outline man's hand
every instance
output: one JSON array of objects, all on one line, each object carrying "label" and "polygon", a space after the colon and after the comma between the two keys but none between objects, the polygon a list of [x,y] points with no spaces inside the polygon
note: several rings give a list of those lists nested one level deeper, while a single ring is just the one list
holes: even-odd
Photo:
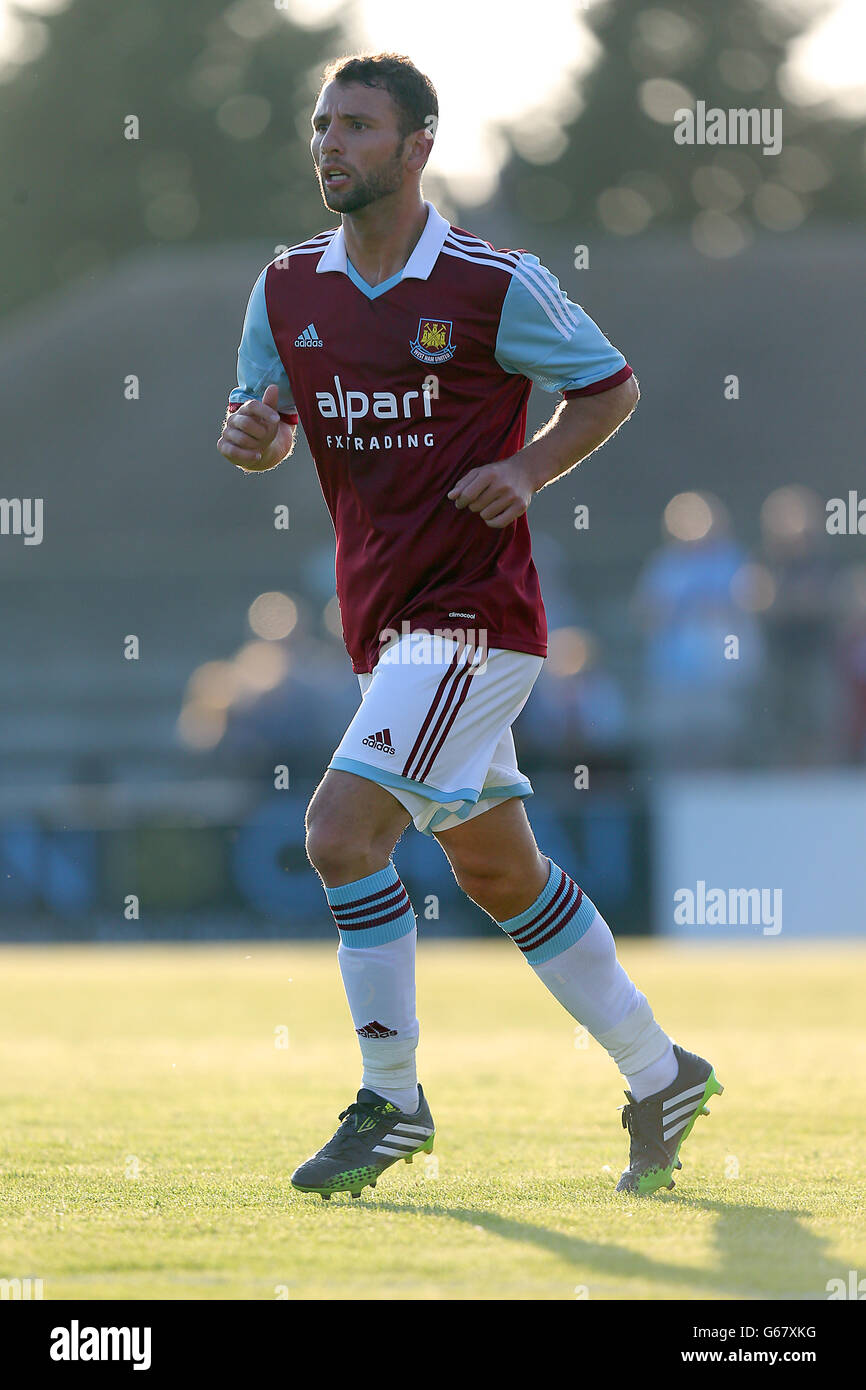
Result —
[{"label": "man's hand", "polygon": [[272,383],[265,390],[262,401],[253,400],[243,403],[238,410],[228,416],[217,444],[218,451],[231,462],[249,472],[260,472],[275,468],[290,451],[294,435],[294,427],[282,421],[278,411],[278,386]]},{"label": "man's hand", "polygon": [[468,508],[480,515],[482,520],[493,529],[503,529],[526,512],[534,491],[520,456],[516,455],[500,462],[471,469],[447,494],[458,509]]},{"label": "man's hand", "polygon": [[464,475],[447,495],[459,509],[467,507],[479,514],[487,526],[503,529],[526,512],[533,494],[572,469],[611,436],[634,409],[639,397],[639,389],[633,376],[609,390],[585,397],[575,397],[564,400],[546,425],[519,453],[501,462],[474,468]]}]

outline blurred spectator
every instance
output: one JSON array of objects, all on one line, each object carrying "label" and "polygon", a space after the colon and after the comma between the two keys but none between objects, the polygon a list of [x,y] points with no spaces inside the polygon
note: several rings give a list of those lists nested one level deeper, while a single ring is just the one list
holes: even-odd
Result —
[{"label": "blurred spectator", "polygon": [[711,494],[689,492],[677,494],[667,505],[662,518],[666,543],[650,558],[638,582],[633,608],[645,634],[640,738],[651,761],[665,767],[724,764],[746,755],[749,726],[755,727],[755,712],[749,705],[764,658],[760,634],[754,618],[735,598],[735,581],[747,559],[742,549],[730,536],[726,508]]},{"label": "blurred spectator", "polygon": [[582,601],[580,594],[580,583],[576,573],[575,553],[567,548],[561,540],[539,527],[533,534],[532,543],[533,557],[541,579],[548,631],[571,626],[585,627],[588,623],[587,605]]},{"label": "blurred spectator", "polygon": [[813,762],[829,756],[833,705],[833,584],[835,567],[823,547],[826,538],[824,505],[816,493],[802,486],[786,486],[769,493],[761,510],[764,566],[768,580],[763,617],[768,656],[767,690],[771,743],[777,757],[787,763]]},{"label": "blurred spectator", "polygon": [[866,763],[866,567],[859,566],[852,569],[845,577],[846,600],[838,654],[844,706],[842,726],[844,731],[844,751],[852,761]]},{"label": "blurred spectator", "polygon": [[348,665],[332,647],[314,638],[302,634],[293,637],[287,645],[285,674],[278,684],[231,710],[221,748],[228,752],[254,758],[268,764],[277,761],[306,772],[323,771],[344,730],[354,715],[361,698],[356,678]]},{"label": "blurred spectator", "polygon": [[181,737],[189,746],[214,749],[216,755],[243,762],[251,774],[280,762],[306,774],[323,771],[343,731],[360,704],[360,691],[339,636],[339,614],[335,597],[321,610],[322,636],[313,635],[311,613],[317,611],[311,603],[298,603],[289,595],[273,592],[261,595],[250,607],[249,621],[255,637],[241,646],[230,659],[204,663],[193,672],[187,685],[180,721]]},{"label": "blurred spectator", "polygon": [[604,667],[598,640],[587,631],[572,627],[552,629],[549,635],[549,655],[518,724],[521,750],[540,763],[554,763],[559,768],[578,762],[591,762],[594,768],[620,766],[625,758],[630,740],[630,721],[625,698],[620,682]]}]

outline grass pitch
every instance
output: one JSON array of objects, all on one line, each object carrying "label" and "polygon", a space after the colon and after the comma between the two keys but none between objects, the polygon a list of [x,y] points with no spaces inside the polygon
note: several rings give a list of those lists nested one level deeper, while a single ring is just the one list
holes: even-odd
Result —
[{"label": "grass pitch", "polygon": [[866,949],[858,945],[790,946],[774,939],[737,949],[623,942],[620,956],[678,1042],[711,1058],[725,1089],[684,1146],[676,1190],[642,1200],[613,1196],[628,1144],[618,1113],[623,1084],[601,1048],[581,1036],[508,943],[422,943],[419,953],[420,1074],[439,1128],[433,1157],[395,1166],[357,1202],[340,1195],[327,1204],[290,1188],[291,1169],[329,1136],[358,1085],[359,1060],[332,948],[306,944],[152,947],[0,948],[0,1278],[41,1278],[46,1299],[605,1299],[826,1298],[827,1280],[865,1272],[862,1127],[866,1050],[860,1019],[866,986]]}]

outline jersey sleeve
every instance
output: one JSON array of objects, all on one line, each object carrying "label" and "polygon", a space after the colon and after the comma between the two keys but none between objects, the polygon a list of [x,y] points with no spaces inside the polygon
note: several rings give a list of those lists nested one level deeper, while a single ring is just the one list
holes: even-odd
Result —
[{"label": "jersey sleeve", "polygon": [[286,423],[298,424],[298,416],[289,381],[275,344],[267,312],[265,292],[266,267],[258,278],[249,299],[238,353],[237,386],[229,395],[229,414],[250,399],[261,400],[267,385],[276,384],[279,389],[278,406],[281,417]]},{"label": "jersey sleeve", "polygon": [[567,397],[592,394],[612,388],[632,376],[632,370],[624,357],[607,339],[595,323],[579,306],[569,300],[556,278],[534,255],[524,252],[520,256],[503,302],[495,352],[497,362],[506,372],[522,374],[547,391],[560,391]]}]

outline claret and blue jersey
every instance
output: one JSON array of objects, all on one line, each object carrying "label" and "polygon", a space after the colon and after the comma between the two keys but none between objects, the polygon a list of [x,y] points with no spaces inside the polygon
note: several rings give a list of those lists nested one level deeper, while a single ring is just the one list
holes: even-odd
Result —
[{"label": "claret and blue jersey", "polygon": [[374,288],[366,283],[348,259],[342,228],[328,230],[290,249],[261,272],[250,297],[238,357],[238,386],[230,395],[230,410],[277,384],[282,418],[304,428],[336,533],[336,577],[345,641],[356,673],[373,670],[385,630],[453,628],[453,612],[473,615],[472,628],[486,630],[488,645],[546,656],[546,620],[525,515],[501,531],[487,526],[475,512],[456,509],[446,494],[470,468],[508,458],[524,445],[527,405],[533,383],[568,396],[605,391],[631,376],[630,366],[580,307],[569,301],[555,277],[530,253],[496,250],[480,238],[450,224],[429,203],[426,227],[402,271]]}]

